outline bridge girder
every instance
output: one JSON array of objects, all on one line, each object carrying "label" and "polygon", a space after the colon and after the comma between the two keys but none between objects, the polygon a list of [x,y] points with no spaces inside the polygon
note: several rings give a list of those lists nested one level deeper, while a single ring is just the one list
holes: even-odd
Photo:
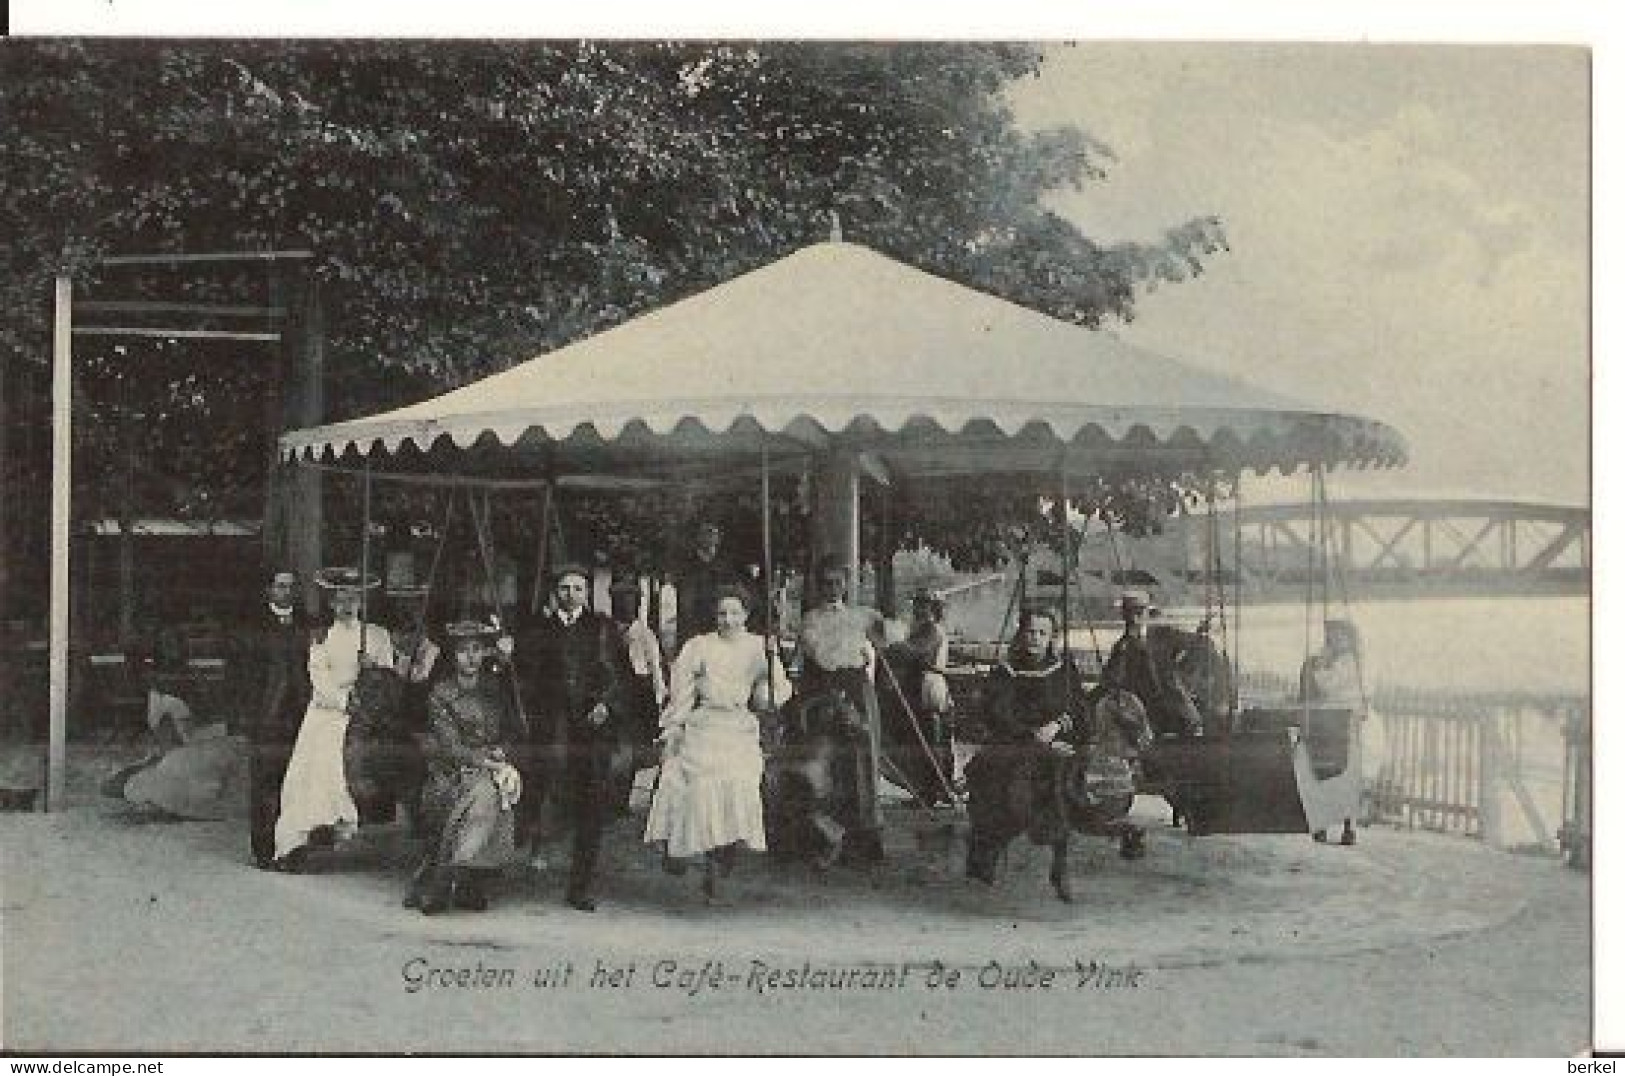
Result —
[{"label": "bridge girder", "polygon": [[[1368,584],[1444,586],[1460,591],[1500,592],[1525,588],[1585,589],[1590,583],[1590,514],[1588,508],[1503,501],[1341,501],[1318,510],[1311,504],[1248,506],[1219,529],[1229,547],[1227,558],[1247,587],[1272,589],[1302,584],[1308,575],[1324,568],[1319,562],[1322,536],[1354,590]],[[1200,579],[1204,561],[1187,540],[1187,576]]]}]

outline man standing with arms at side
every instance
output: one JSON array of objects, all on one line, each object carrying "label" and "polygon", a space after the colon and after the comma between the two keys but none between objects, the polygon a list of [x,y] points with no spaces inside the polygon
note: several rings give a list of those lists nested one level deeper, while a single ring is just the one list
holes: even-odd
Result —
[{"label": "man standing with arms at side", "polygon": [[562,807],[574,837],[566,903],[587,913],[597,909],[593,892],[603,825],[613,809],[612,763],[617,741],[615,713],[621,706],[619,635],[609,619],[586,608],[588,578],[585,570],[571,566],[559,569],[554,578],[554,607],[520,632],[514,642],[513,662],[522,687],[529,725],[530,753],[525,774],[521,817],[534,843],[538,838],[544,797]]},{"label": "man standing with arms at side", "polygon": [[303,610],[297,606],[298,578],[291,570],[275,570],[267,586],[265,603],[255,610],[240,641],[238,657],[242,673],[240,698],[248,709],[244,731],[250,746],[250,841],[255,863],[261,869],[271,869],[274,854],[274,830],[279,811],[281,788],[294,741],[311,694],[308,663],[311,624]]}]

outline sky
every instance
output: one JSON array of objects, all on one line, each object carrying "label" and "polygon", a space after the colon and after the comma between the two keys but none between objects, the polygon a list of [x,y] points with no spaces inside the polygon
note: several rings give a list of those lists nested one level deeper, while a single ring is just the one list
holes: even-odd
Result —
[{"label": "sky", "polygon": [[1053,198],[1053,207],[1099,241],[1154,240],[1163,228],[1195,215],[1220,216],[1232,250],[1211,257],[1202,276],[1146,294],[1132,323],[1115,330],[1130,342],[1206,364],[1328,408],[1382,419],[1401,429],[1412,449],[1406,470],[1336,476],[1332,485],[1347,495],[1474,495],[1581,504],[1588,500],[1590,56],[1576,47],[1302,44],[1088,43],[1052,46],[1041,77],[1017,88],[1010,101],[1023,127],[1074,123],[1112,148],[1108,178]]}]

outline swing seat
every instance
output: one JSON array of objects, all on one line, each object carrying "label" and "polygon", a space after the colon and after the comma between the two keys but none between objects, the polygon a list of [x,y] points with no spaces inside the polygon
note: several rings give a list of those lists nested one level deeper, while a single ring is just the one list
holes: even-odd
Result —
[{"label": "swing seat", "polygon": [[1307,751],[1295,727],[1280,730],[1236,731],[1229,736],[1201,739],[1160,741],[1153,749],[1147,762],[1153,762],[1161,792],[1185,815],[1187,830],[1194,836],[1228,833],[1305,833],[1308,829],[1296,775],[1296,756]]},{"label": "swing seat", "polygon": [[1160,741],[1149,754],[1158,778],[1159,790],[1185,814],[1191,835],[1230,833],[1310,833],[1310,816],[1353,817],[1357,805],[1332,803],[1358,793],[1359,773],[1354,746],[1356,711],[1344,707],[1294,707],[1248,709],[1239,715],[1229,735],[1198,739]]}]

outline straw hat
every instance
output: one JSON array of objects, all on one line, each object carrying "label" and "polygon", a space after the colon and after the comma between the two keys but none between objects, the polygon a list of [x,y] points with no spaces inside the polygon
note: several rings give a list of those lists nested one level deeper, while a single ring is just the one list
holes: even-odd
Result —
[{"label": "straw hat", "polygon": [[332,591],[357,591],[375,588],[380,584],[377,576],[369,574],[363,583],[361,572],[354,567],[328,567],[317,571],[315,581],[318,587]]}]

